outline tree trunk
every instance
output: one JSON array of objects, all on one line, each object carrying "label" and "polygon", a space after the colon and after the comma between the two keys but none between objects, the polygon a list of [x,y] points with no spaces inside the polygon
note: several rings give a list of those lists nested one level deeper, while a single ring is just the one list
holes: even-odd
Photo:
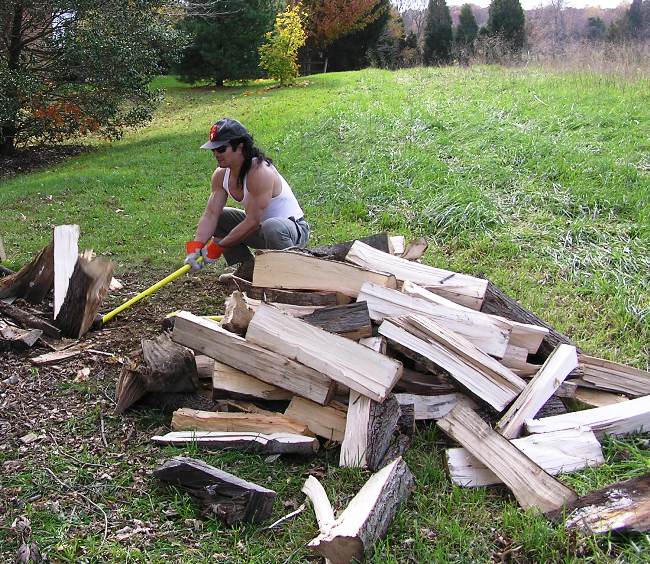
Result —
[{"label": "tree trunk", "polygon": [[[15,151],[15,139],[17,131],[17,119],[18,109],[17,105],[18,91],[15,86],[10,86],[7,93],[10,105],[13,102],[14,107],[8,119],[0,124],[0,155],[12,155]],[[20,57],[22,49],[21,32],[24,11],[22,2],[16,2],[9,32],[8,67],[9,71],[18,71],[20,64]]]}]

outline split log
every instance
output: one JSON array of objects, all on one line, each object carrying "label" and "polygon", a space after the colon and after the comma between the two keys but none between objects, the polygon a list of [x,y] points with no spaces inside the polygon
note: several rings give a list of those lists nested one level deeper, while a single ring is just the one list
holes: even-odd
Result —
[{"label": "split log", "polygon": [[187,312],[181,312],[177,315],[172,337],[174,341],[207,355],[214,359],[244,372],[261,380],[312,400],[322,405],[327,404],[333,395],[335,386],[329,377],[311,368],[247,341],[239,336],[226,331],[215,322],[198,317]]},{"label": "split log", "polygon": [[70,279],[72,276],[76,265],[79,253],[78,244],[80,233],[80,229],[78,225],[61,225],[55,227],[53,236],[54,244],[54,307],[53,318],[56,319],[62,306],[67,293]]},{"label": "split log", "polygon": [[41,366],[53,364],[72,358],[80,354],[90,347],[91,343],[80,343],[64,349],[37,356],[30,359],[31,363],[37,366]]},{"label": "split log", "polygon": [[284,414],[293,420],[303,423],[315,434],[326,439],[339,442],[343,441],[346,425],[346,420],[347,406],[335,401],[326,406],[322,406],[300,397],[294,396]]},{"label": "split log", "polygon": [[465,315],[468,321],[472,320],[484,323],[483,317],[495,324],[505,325],[509,331],[508,346],[504,356],[515,351],[507,349],[512,347],[523,350],[527,353],[536,353],[549,330],[545,327],[513,321],[501,316],[491,315],[463,306],[425,289],[407,280],[403,282],[401,292],[409,296],[429,302],[433,308],[438,307],[456,310],[457,315]]},{"label": "split log", "polygon": [[372,324],[366,302],[362,301],[346,305],[325,307],[317,310],[310,314],[303,316],[302,320],[316,327],[352,340],[357,340],[372,336]]},{"label": "split log", "polygon": [[385,338],[381,336],[373,336],[359,339],[359,344],[363,345],[381,354],[387,354],[387,343]]},{"label": "split log", "polygon": [[182,408],[174,412],[171,423],[172,431],[198,431],[245,432],[257,432],[266,434],[281,433],[304,435],[312,434],[306,424],[302,423],[282,414],[263,415],[259,414],[243,413],[217,412],[204,411]]},{"label": "split log", "polygon": [[41,336],[43,332],[37,329],[29,330],[19,328],[8,324],[0,319],[0,351],[19,350],[25,350],[32,347]]},{"label": "split log", "polygon": [[491,282],[488,281],[484,300],[480,311],[486,313],[504,317],[510,320],[520,322],[526,324],[536,325],[547,328],[550,332],[544,338],[538,353],[543,360],[560,344],[574,345],[568,337],[560,333],[541,319],[531,312],[522,307],[517,301],[511,298]]},{"label": "split log", "polygon": [[401,407],[410,405],[414,405],[414,416],[415,420],[435,420],[440,419],[449,413],[457,403],[462,402],[470,408],[476,408],[475,402],[468,397],[459,393],[431,396],[424,396],[409,394],[402,394],[398,393],[394,395]]},{"label": "split log", "polygon": [[1,313],[10,317],[19,323],[25,328],[30,329],[40,329],[44,335],[57,339],[61,338],[61,331],[56,327],[44,320],[14,305],[6,303],[0,300],[0,313]]},{"label": "split log", "polygon": [[79,256],[69,283],[67,294],[56,319],[56,324],[65,336],[73,338],[80,338],[90,329],[101,306],[103,300],[107,294],[114,267],[110,261],[99,259],[89,261]]},{"label": "split log", "polygon": [[262,303],[249,325],[246,341],[261,346],[318,371],[360,393],[379,402],[383,401],[401,375],[402,366],[399,362],[377,353],[357,343],[336,335],[328,333],[301,320],[288,317],[272,307]]},{"label": "split log", "polygon": [[206,355],[195,355],[195,361],[199,380],[208,380],[213,381],[215,369],[215,360],[211,358]]},{"label": "split log", "polygon": [[254,314],[254,310],[247,303],[241,291],[234,291],[225,301],[224,306],[225,306],[223,318],[220,323],[222,327],[226,330],[239,335],[244,336],[246,332],[248,325]]},{"label": "split log", "polygon": [[612,532],[623,533],[644,533],[650,531],[650,473],[620,482],[592,492],[577,499],[563,510],[546,515],[550,518],[557,521],[565,519],[565,529],[578,529],[588,535]]},{"label": "split log", "polygon": [[602,407],[628,401],[628,397],[610,392],[607,392],[595,389],[580,387],[577,386],[573,397],[580,403],[590,407]]},{"label": "split log", "polygon": [[586,355],[581,353],[578,358],[579,363],[575,375],[597,388],[602,390],[622,393],[634,397],[650,395],[650,372],[638,369],[618,363]]},{"label": "split log", "polygon": [[175,457],[154,470],[154,475],[160,480],[179,487],[188,493],[211,514],[230,525],[239,522],[259,523],[270,517],[276,493],[273,491],[213,467],[201,461],[185,457]]},{"label": "split log", "polygon": [[282,302],[272,302],[268,300],[255,300],[244,294],[244,300],[247,306],[255,312],[261,303],[267,303],[275,307],[284,313],[294,317],[302,318],[324,307],[335,307],[335,305],[330,306],[299,305],[280,303]]},{"label": "split log", "polygon": [[465,311],[440,304],[436,304],[418,297],[410,296],[398,291],[385,288],[366,282],[361,288],[357,299],[367,303],[371,319],[376,322],[380,322],[387,318],[410,315],[420,315],[428,318],[463,336],[478,348],[486,353],[496,357],[501,357],[505,354],[509,338],[509,326],[505,323],[478,312],[469,309]]},{"label": "split log", "polygon": [[7,257],[4,246],[4,243],[2,237],[0,237],[0,262],[6,261]]},{"label": "split log", "polygon": [[388,252],[393,255],[401,256],[404,254],[406,243],[405,238],[402,234],[397,236],[389,236],[388,241]]},{"label": "split log", "polygon": [[573,491],[559,482],[503,437],[494,431],[472,410],[459,403],[445,418],[439,420],[437,424],[444,432],[457,441],[501,479],[513,493],[523,508],[536,507],[545,513],[561,507],[568,502],[576,500],[577,496]]},{"label": "split log", "polygon": [[601,437],[606,434],[619,436],[644,431],[650,430],[650,396],[645,396],[631,400],[607,406],[538,419],[528,419],[524,422],[529,433],[542,433],[582,426],[586,426],[593,430],[597,437]]},{"label": "split log", "polygon": [[29,302],[34,304],[39,303],[43,300],[53,286],[54,276],[54,244],[52,241],[48,246],[43,249],[32,261],[24,266],[17,273],[0,278],[0,298],[15,297],[24,299]]},{"label": "split log", "polygon": [[356,241],[346,256],[346,261],[370,270],[392,273],[399,281],[408,280],[450,300],[476,310],[480,310],[487,286],[487,280],[432,267],[380,252],[358,241]]},{"label": "split log", "polygon": [[474,395],[500,412],[525,388],[525,382],[496,361],[475,347],[468,341],[437,324],[431,320],[420,316],[409,316],[384,321],[378,331],[391,342],[395,342],[407,348],[416,355],[420,355],[446,370],[456,381]]},{"label": "split log", "polygon": [[561,344],[550,354],[543,366],[527,385],[498,423],[495,430],[508,439],[512,439],[521,435],[525,420],[534,417],[539,410],[554,393],[567,376],[577,367],[578,361],[575,347],[569,345]]},{"label": "split log", "polygon": [[404,460],[398,458],[373,475],[335,521],[333,525],[309,543],[309,547],[317,551],[334,564],[348,564],[354,561],[363,561],[365,555],[370,555],[376,541],[385,535],[392,522],[399,507],[409,496],[414,483],[414,479]]},{"label": "split log", "polygon": [[290,400],[294,396],[291,392],[258,379],[243,372],[218,361],[213,361],[214,368],[212,380],[213,392],[213,396],[215,400],[225,397],[231,397],[239,399],[286,400]]},{"label": "split log", "polygon": [[334,512],[326,493],[321,483],[315,477],[310,475],[306,480],[301,490],[310,500],[314,509],[320,533],[326,533],[334,525],[335,521]]},{"label": "split log", "polygon": [[418,238],[409,242],[401,256],[406,260],[415,261],[420,259],[424,254],[428,248],[428,244],[424,238]]},{"label": "split log", "polygon": [[316,247],[306,250],[314,256],[325,258],[336,261],[344,262],[346,256],[350,249],[356,241],[360,241],[367,245],[384,253],[390,253],[391,244],[390,243],[390,238],[387,233],[383,232],[366,237],[332,245]]},{"label": "split log", "polygon": [[317,452],[319,448],[319,442],[315,437],[283,433],[266,434],[257,432],[226,432],[208,431],[204,432],[196,431],[182,431],[180,432],[171,432],[161,436],[154,436],[151,440],[156,444],[180,447],[195,445],[200,449],[237,450],[242,450],[253,453],[270,455],[277,454],[288,454],[311,455]]},{"label": "split log", "polygon": [[349,399],[345,431],[340,454],[339,466],[356,467],[366,467],[374,471],[381,467],[394,434],[397,429],[397,424],[401,414],[399,404],[392,394],[381,404],[351,390]]},{"label": "split log", "polygon": [[282,303],[303,306],[329,306],[339,304],[339,295],[335,292],[301,291],[259,287],[254,286],[251,282],[237,277],[229,273],[220,276],[218,281],[222,284],[230,291],[240,291],[252,299],[275,303]]},{"label": "split log", "polygon": [[194,355],[187,349],[173,342],[167,333],[163,333],[152,340],[142,338],[141,349],[132,356],[129,363],[123,366],[116,384],[116,413],[122,413],[149,392],[168,393],[195,392],[199,387],[198,374]]},{"label": "split log", "polygon": [[[389,274],[366,269],[347,263],[326,260],[293,251],[285,251],[269,250],[260,252],[256,257],[253,284],[257,286],[267,286],[288,289],[313,290],[339,292],[348,296],[355,298],[364,282],[370,281],[393,289],[398,286],[395,277]],[[381,253],[388,257],[388,253]]]},{"label": "split log", "polygon": [[[551,475],[573,472],[584,468],[597,466],[604,463],[604,459],[600,444],[592,431],[587,428],[579,428],[534,435],[512,440],[511,444],[517,448]],[[479,487],[499,484],[503,482],[489,468],[463,448],[451,448],[446,451],[447,464],[449,475],[453,483],[463,487]]]}]

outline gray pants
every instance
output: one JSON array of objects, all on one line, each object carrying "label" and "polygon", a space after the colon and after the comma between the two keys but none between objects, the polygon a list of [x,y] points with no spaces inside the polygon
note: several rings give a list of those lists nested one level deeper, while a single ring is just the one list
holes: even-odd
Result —
[{"label": "gray pants", "polygon": [[[258,249],[285,249],[291,247],[305,247],[309,238],[310,226],[303,218],[269,218],[263,222],[257,230],[239,244],[224,251],[223,255],[228,265],[244,262],[254,257],[248,247]],[[240,209],[225,207],[220,215],[214,235],[217,240],[226,236],[240,223],[245,219],[245,213]]]}]

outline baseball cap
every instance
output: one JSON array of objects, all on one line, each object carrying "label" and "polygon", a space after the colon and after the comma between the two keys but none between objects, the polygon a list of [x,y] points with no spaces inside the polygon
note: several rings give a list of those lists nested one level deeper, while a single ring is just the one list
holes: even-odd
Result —
[{"label": "baseball cap", "polygon": [[239,121],[229,118],[225,118],[213,124],[209,133],[209,140],[200,147],[203,149],[214,149],[223,146],[233,139],[240,138],[249,135],[245,127]]}]

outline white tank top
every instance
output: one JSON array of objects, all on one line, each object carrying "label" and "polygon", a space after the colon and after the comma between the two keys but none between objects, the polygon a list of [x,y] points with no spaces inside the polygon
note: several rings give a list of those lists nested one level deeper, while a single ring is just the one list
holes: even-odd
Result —
[{"label": "white tank top", "polygon": [[[286,180],[279,174],[281,181],[281,189],[280,194],[273,196],[268,205],[264,210],[262,216],[262,221],[272,218],[282,218],[286,219],[290,217],[297,219],[304,217],[304,213],[290,187]],[[230,173],[230,169],[226,167],[223,183],[223,188],[228,195],[231,196],[228,186]],[[244,177],[243,198],[241,202],[245,208],[249,197],[249,193],[247,189],[247,177]],[[276,172],[278,171],[273,167]]]}]

